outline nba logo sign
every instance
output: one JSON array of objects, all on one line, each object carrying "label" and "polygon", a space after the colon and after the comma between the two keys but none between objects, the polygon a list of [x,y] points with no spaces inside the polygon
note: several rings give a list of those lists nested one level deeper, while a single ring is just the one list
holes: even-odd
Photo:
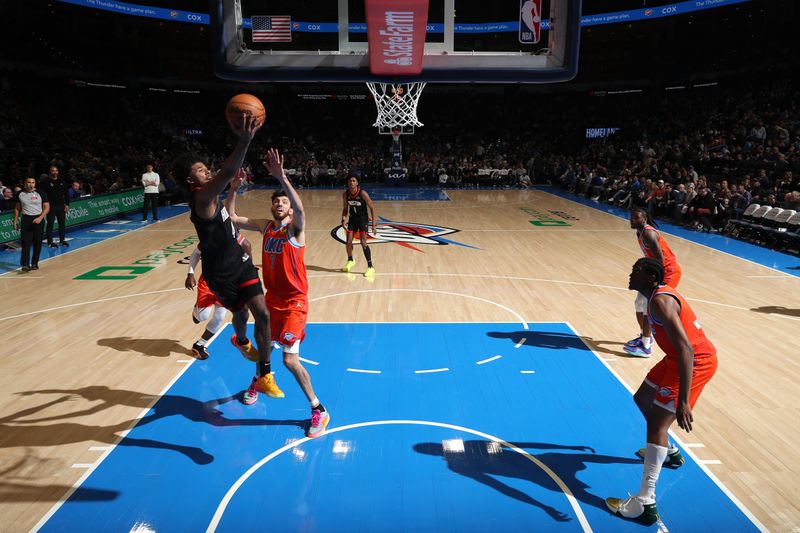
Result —
[{"label": "nba logo sign", "polygon": [[519,42],[523,44],[534,44],[539,42],[541,29],[541,8],[542,0],[520,0]]}]

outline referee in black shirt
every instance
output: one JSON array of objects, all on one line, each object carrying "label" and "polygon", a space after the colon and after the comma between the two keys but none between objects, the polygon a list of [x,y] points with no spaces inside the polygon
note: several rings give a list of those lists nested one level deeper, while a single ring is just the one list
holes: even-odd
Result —
[{"label": "referee in black shirt", "polygon": [[[48,196],[36,190],[36,180],[30,177],[25,180],[23,191],[19,193],[14,211],[13,226],[15,230],[19,228],[21,232],[22,248],[21,258],[22,272],[39,269],[38,264],[42,245],[43,229],[43,221],[49,210]],[[29,262],[31,245],[33,245],[33,259]],[[21,226],[19,222],[20,212],[22,215]]]},{"label": "referee in black shirt", "polygon": [[70,246],[65,237],[66,221],[65,217],[69,210],[69,203],[68,188],[64,180],[59,179],[59,168],[54,165],[49,167],[49,175],[41,178],[38,189],[49,199],[50,209],[46,217],[46,234],[48,247],[57,247],[53,240],[54,221],[57,219],[59,227],[59,241],[61,246]]}]

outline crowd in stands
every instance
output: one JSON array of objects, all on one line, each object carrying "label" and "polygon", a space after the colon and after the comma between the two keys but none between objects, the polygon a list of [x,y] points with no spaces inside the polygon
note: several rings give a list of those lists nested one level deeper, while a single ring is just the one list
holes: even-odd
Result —
[{"label": "crowd in stands", "polygon": [[[800,209],[800,110],[791,82],[777,77],[754,88],[746,84],[611,96],[535,93],[513,90],[456,94],[433,89],[420,100],[419,116],[427,125],[401,138],[404,167],[410,182],[443,187],[522,187],[549,182],[575,194],[624,207],[643,206],[653,215],[709,231],[721,229],[753,202]],[[233,139],[221,113],[230,91],[179,94],[127,89],[81,87],[63,80],[21,80],[4,76],[0,87],[5,105],[0,109],[0,207],[6,208],[24,177],[44,175],[50,165],[57,165],[77,195],[96,195],[139,186],[144,166],[151,163],[162,177],[162,201],[179,197],[170,164],[178,156],[190,150],[218,167]],[[371,125],[375,111],[370,101],[354,99],[301,100],[289,85],[263,97],[268,109],[267,127],[256,138],[253,155],[272,145],[282,149],[297,187],[343,186],[347,175],[356,175],[364,182],[382,182],[391,163],[391,136],[379,136]],[[614,126],[618,132],[606,138],[586,140],[586,127]],[[267,177],[254,158],[248,163],[256,179]]]}]

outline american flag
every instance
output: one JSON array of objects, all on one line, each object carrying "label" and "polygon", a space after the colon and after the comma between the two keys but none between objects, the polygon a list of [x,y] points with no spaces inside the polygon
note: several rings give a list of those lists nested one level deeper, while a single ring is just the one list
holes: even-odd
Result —
[{"label": "american flag", "polygon": [[252,36],[253,42],[291,42],[291,16],[252,16]]}]

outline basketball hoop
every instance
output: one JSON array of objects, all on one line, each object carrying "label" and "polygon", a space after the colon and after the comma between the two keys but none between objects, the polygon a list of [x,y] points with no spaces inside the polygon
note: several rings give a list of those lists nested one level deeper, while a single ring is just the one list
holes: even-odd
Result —
[{"label": "basketball hoop", "polygon": [[422,92],[426,84],[425,82],[417,82],[405,84],[394,84],[367,82],[368,87],[374,98],[378,114],[374,127],[384,127],[393,128],[391,135],[395,136],[394,130],[395,126],[424,126],[417,118],[417,105]]}]

